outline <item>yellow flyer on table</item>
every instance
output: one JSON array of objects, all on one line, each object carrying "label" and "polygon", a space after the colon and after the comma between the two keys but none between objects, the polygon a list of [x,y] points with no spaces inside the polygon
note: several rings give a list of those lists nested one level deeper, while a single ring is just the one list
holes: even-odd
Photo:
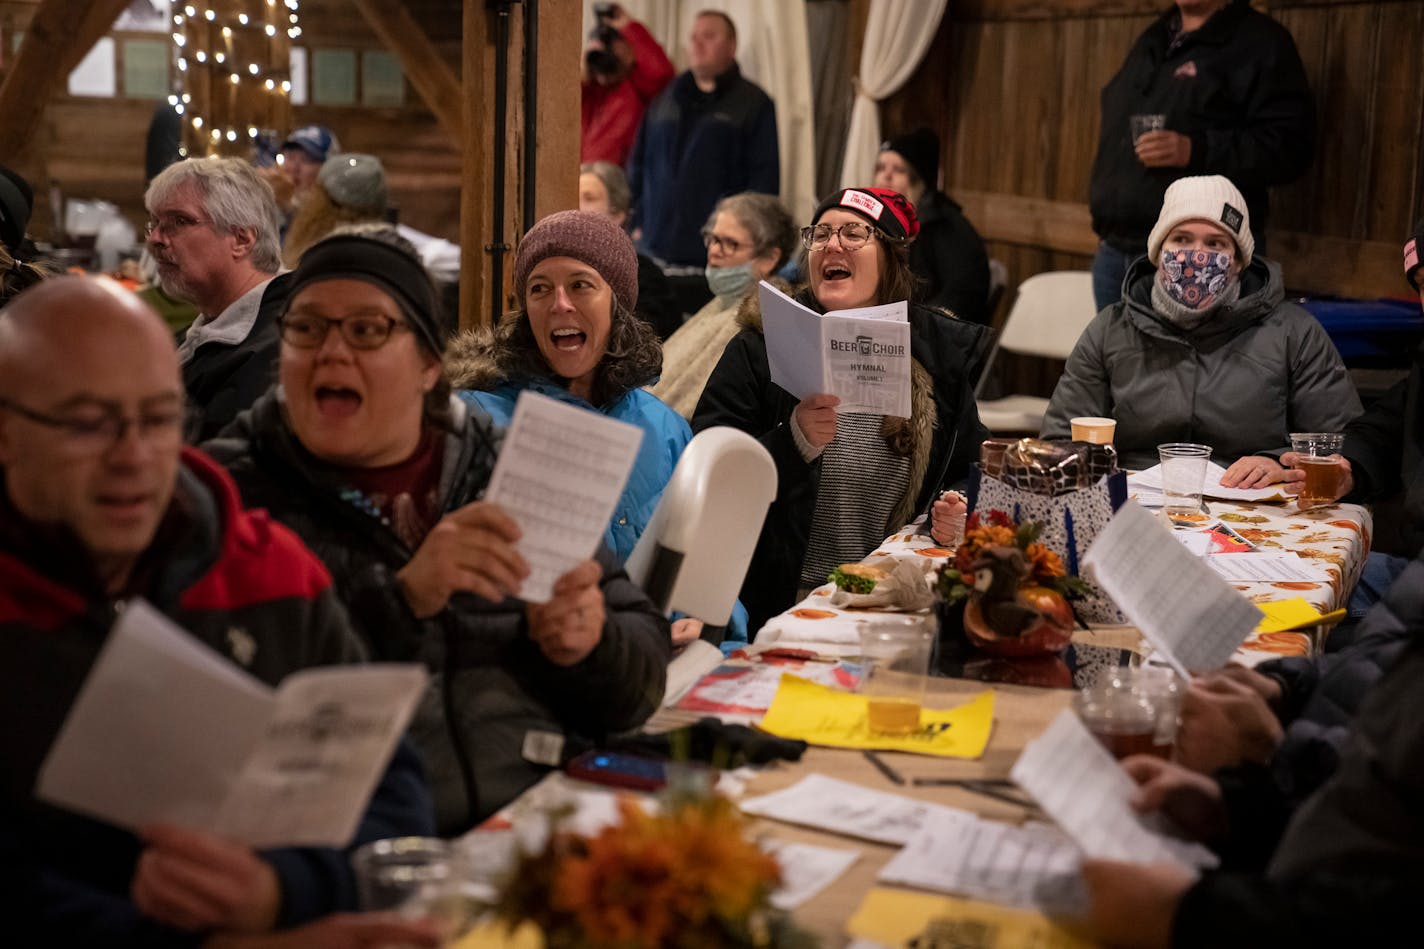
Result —
[{"label": "yellow flyer on table", "polygon": [[1343,618],[1346,611],[1342,608],[1322,615],[1316,608],[1301,597],[1256,603],[1257,607],[1262,611],[1263,616],[1255,631],[1259,633],[1307,629],[1314,626],[1332,624]]},{"label": "yellow flyer on table", "polygon": [[786,673],[760,725],[762,729],[775,735],[830,747],[891,750],[950,757],[977,758],[983,753],[993,726],[994,692],[988,689],[965,704],[949,709],[922,709],[919,731],[903,736],[873,734],[868,727],[867,697],[836,690]]},{"label": "yellow flyer on table", "polygon": [[971,946],[977,949],[1019,949],[1024,946],[1039,949],[1090,949],[1097,944],[1063,923],[1038,912],[965,899],[882,888],[875,888],[868,893],[847,925],[849,935],[885,946]]}]

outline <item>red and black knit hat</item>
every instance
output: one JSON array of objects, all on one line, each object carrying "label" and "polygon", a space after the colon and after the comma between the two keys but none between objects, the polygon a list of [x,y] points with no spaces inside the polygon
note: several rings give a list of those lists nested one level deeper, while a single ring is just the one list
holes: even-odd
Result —
[{"label": "red and black knit hat", "polygon": [[821,203],[813,217],[812,224],[817,223],[826,212],[833,209],[849,211],[862,217],[892,239],[906,241],[913,240],[918,234],[920,229],[916,212],[908,200],[898,192],[889,189],[873,188],[849,188],[837,191]]}]

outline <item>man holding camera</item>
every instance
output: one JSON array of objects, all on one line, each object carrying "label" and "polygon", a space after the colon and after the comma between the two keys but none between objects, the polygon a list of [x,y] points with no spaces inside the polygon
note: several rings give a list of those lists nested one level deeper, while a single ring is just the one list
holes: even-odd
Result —
[{"label": "man holding camera", "polygon": [[598,3],[593,7],[599,22],[587,40],[582,69],[581,163],[608,161],[620,166],[625,164],[646,107],[676,74],[673,64],[645,26],[634,20],[616,3]]}]

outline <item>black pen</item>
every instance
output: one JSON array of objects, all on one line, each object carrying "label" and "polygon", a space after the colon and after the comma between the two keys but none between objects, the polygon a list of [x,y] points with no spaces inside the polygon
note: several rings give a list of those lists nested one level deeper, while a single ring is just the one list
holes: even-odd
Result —
[{"label": "black pen", "polygon": [[977,783],[971,780],[937,779],[917,779],[912,783],[916,786],[952,786],[959,787],[967,791],[991,798],[1019,807],[1030,808],[1037,807],[1036,803],[1018,796],[996,788],[986,783]]},{"label": "black pen", "polygon": [[863,753],[865,758],[871,762],[883,775],[893,783],[897,785],[902,786],[906,783],[904,778],[887,764],[872,750],[865,750]]}]

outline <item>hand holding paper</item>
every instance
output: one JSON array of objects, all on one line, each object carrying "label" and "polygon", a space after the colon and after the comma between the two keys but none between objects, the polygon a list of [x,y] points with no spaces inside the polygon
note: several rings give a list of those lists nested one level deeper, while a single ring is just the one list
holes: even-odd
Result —
[{"label": "hand holding paper", "polygon": [[[1226,663],[1260,619],[1261,611],[1242,597],[1206,563],[1172,539],[1156,518],[1134,502],[1125,503],[1095,540],[1083,562],[1085,570],[1180,675],[1215,670]],[[1253,556],[1239,553],[1232,558]]]},{"label": "hand holding paper", "polygon": [[501,446],[485,499],[509,515],[520,529],[517,549],[530,568],[518,592],[529,603],[548,603],[560,578],[595,554],[636,458],[643,432],[637,427],[527,390],[519,396],[509,431]]}]

